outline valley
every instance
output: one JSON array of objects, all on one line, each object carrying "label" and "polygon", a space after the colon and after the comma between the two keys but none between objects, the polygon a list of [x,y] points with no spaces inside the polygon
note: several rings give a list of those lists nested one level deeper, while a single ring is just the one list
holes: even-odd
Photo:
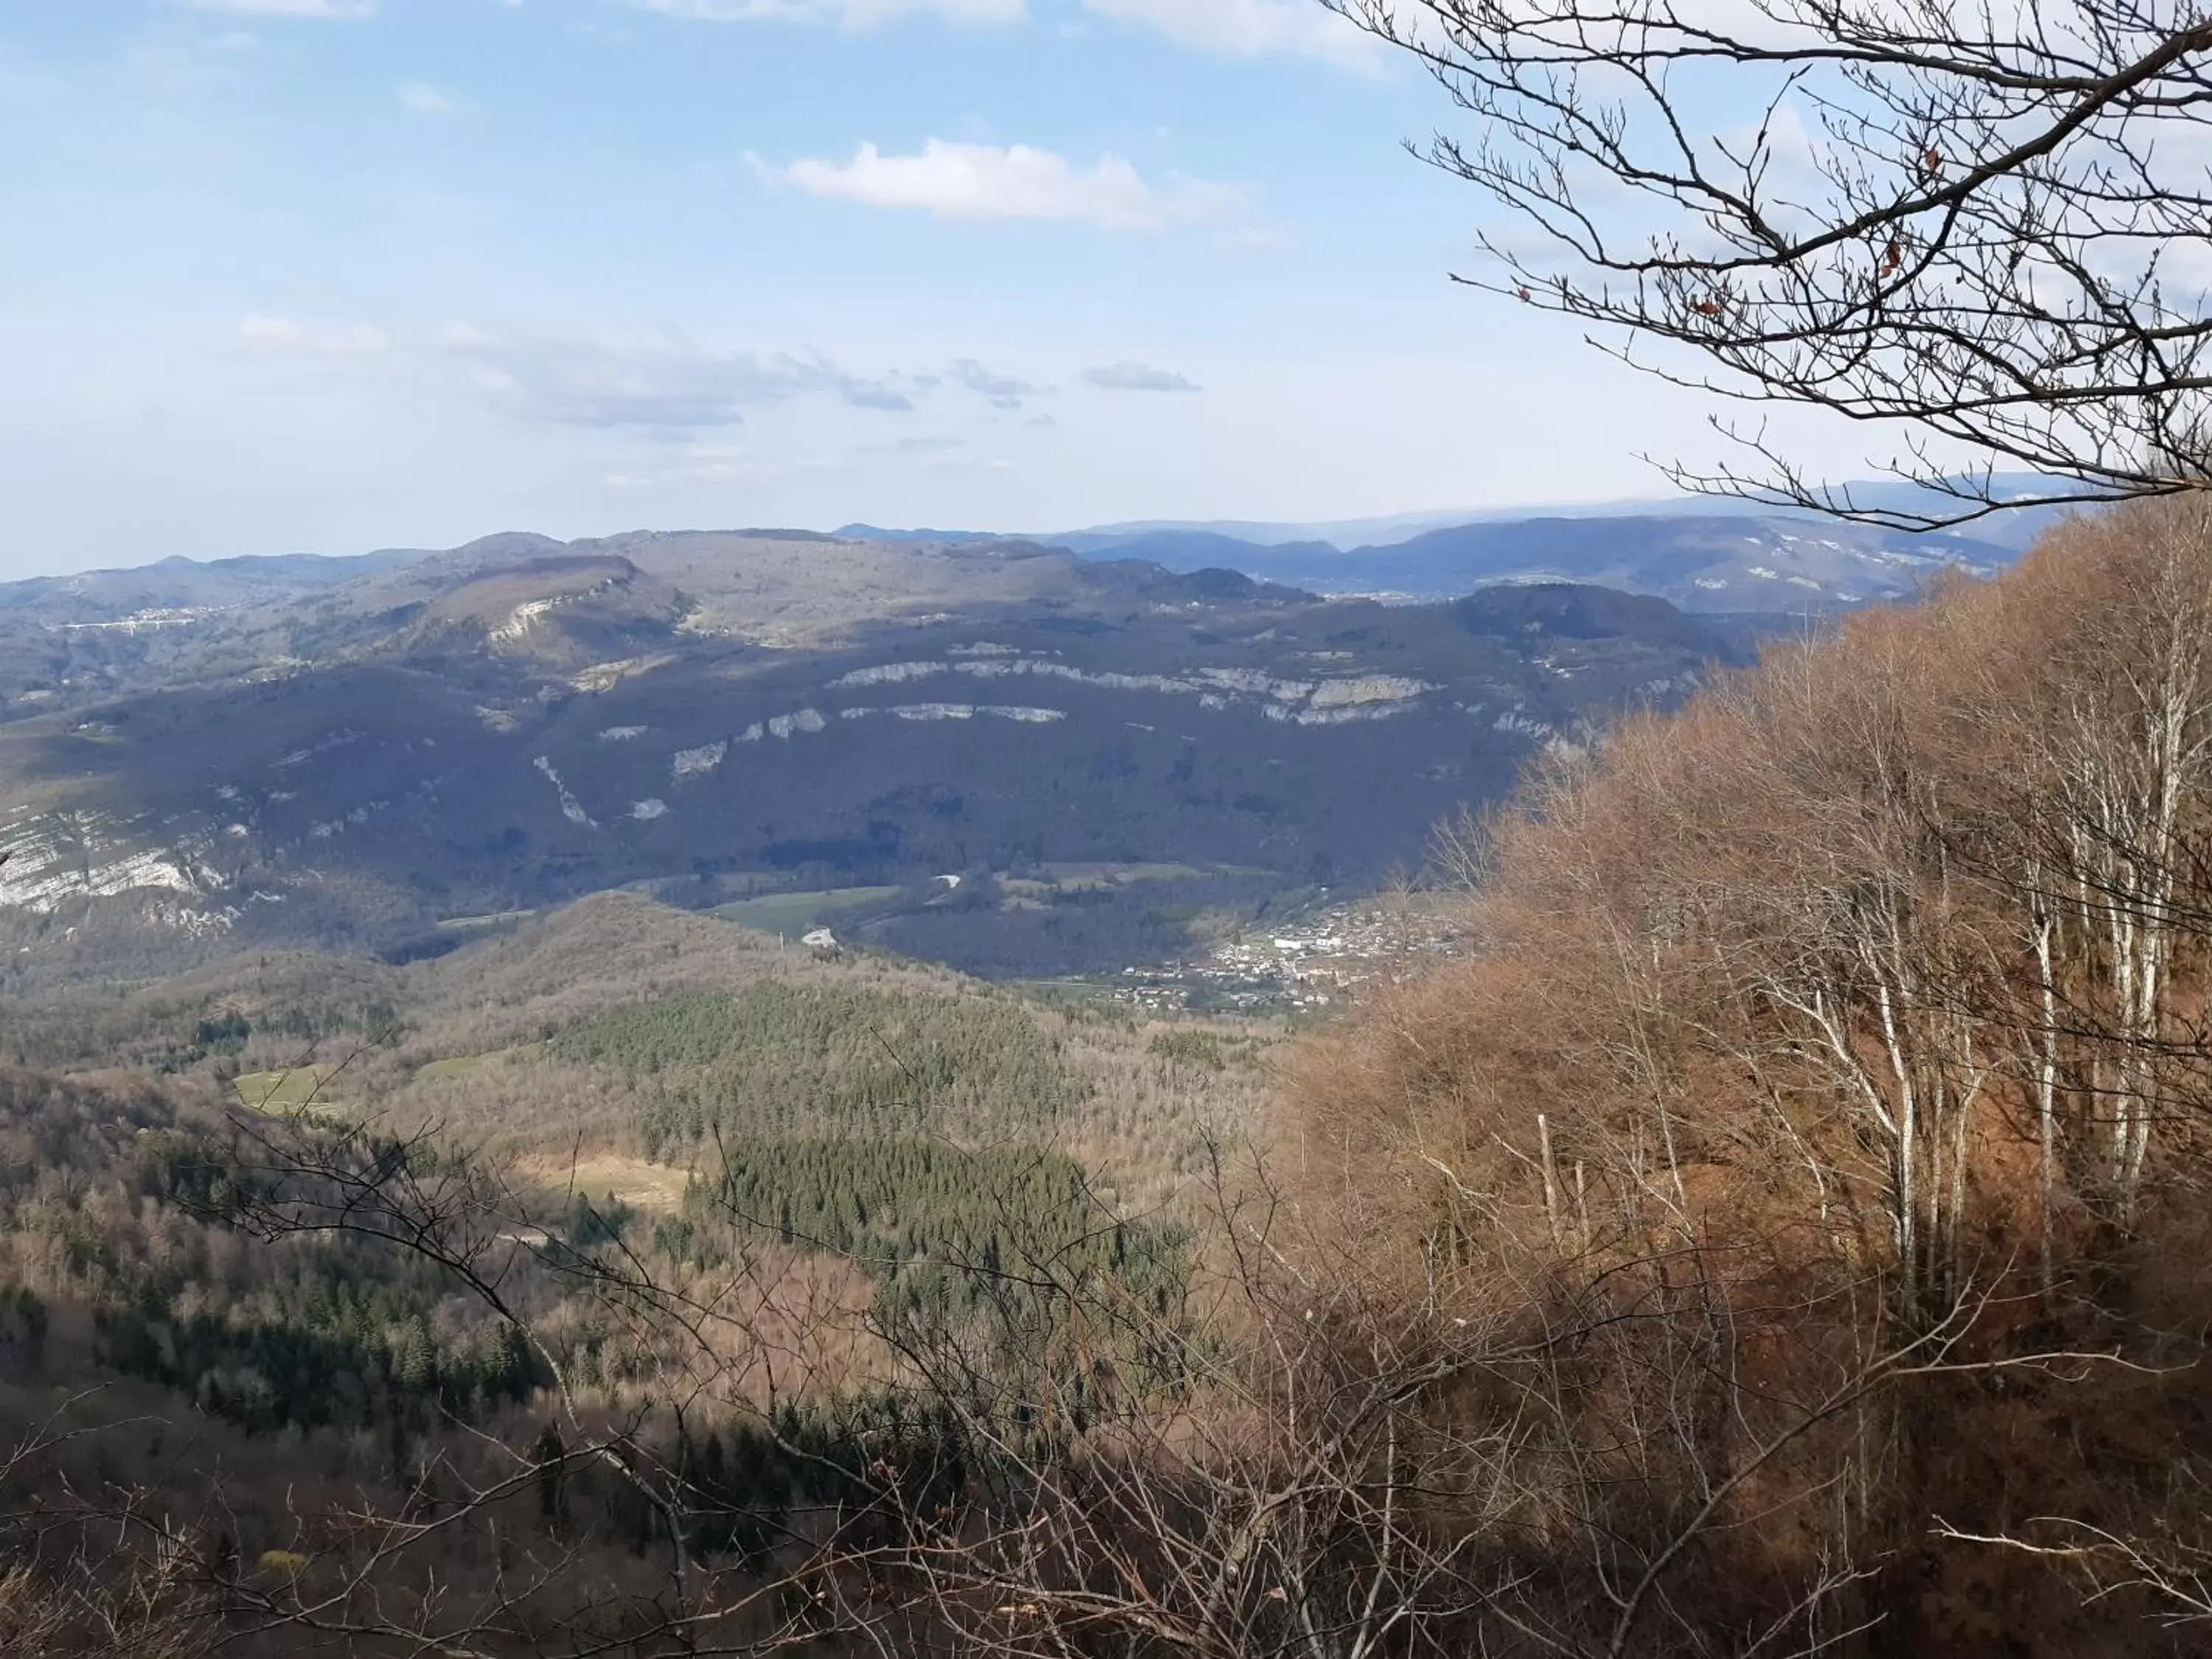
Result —
[{"label": "valley", "polygon": [[[985,1560],[988,1504],[1015,1492],[1058,1529],[1112,1513],[1024,1472],[1075,1459],[1142,1482],[1236,1423],[1261,1335],[1291,1378],[1328,1374],[1340,1329],[1358,1333],[1352,1389],[1407,1386],[1347,1239],[1413,1237],[1400,1214],[1486,1157],[1492,1188],[1516,1193],[1492,1147],[1560,1181],[1508,1115],[1481,1146],[1364,1136],[1439,1090],[1460,1109],[1469,1044],[1541,1039],[1541,1022],[1499,1018],[1423,1055],[1432,1000],[1487,995],[1492,918],[1473,890],[1496,823],[1526,842],[1547,790],[1570,790],[1797,652],[1841,650],[1820,608],[1738,612],[1634,590],[1689,556],[1674,531],[1602,586],[1545,570],[1427,599],[1339,593],[1234,569],[1015,541],[854,539],[752,532],[631,536],[572,544],[505,535],[452,550],[271,569],[162,567],[0,594],[0,1415],[28,1424],[52,1384],[87,1385],[64,1438],[21,1455],[72,1492],[50,1529],[81,1556],[121,1510],[189,1528],[187,1617],[271,1659],[317,1618],[349,1620],[344,1651],[527,1652],[490,1624],[640,1656],[683,1650],[701,1620],[733,1651],[882,1634],[895,1617],[913,1651],[972,1619],[926,1585],[932,1552]],[[1468,1333],[1486,1290],[1440,1254],[1429,1267]],[[1536,936],[1569,938],[1581,901],[1553,906]],[[165,1558],[127,1552],[113,1573],[137,1585]],[[202,1449],[173,1465],[153,1458],[171,1433]],[[1588,544],[1656,534],[1621,518]],[[1377,1180],[1345,1212],[1332,1184]]]},{"label": "valley", "polygon": [[2212,27],[2203,6],[1502,6],[1456,0],[53,0],[0,8],[8,556],[0,579],[0,1659],[2195,1659],[2212,1655]]}]

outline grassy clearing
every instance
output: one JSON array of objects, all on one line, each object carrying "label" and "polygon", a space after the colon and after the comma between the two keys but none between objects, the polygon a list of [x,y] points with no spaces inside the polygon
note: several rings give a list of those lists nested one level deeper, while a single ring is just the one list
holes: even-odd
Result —
[{"label": "grassy clearing", "polygon": [[293,1111],[309,1106],[331,1106],[331,1085],[340,1068],[333,1065],[309,1064],[274,1071],[240,1075],[231,1085],[238,1103],[252,1110],[270,1113]]},{"label": "grassy clearing", "polygon": [[681,1209],[690,1177],[687,1170],[650,1163],[641,1158],[610,1152],[587,1154],[574,1160],[538,1159],[525,1167],[552,1193],[578,1192],[595,1199],[611,1193],[623,1203],[641,1210],[673,1213]]},{"label": "grassy clearing", "polygon": [[512,1051],[501,1050],[490,1053],[439,1059],[425,1063],[416,1071],[414,1077],[416,1082],[434,1082],[465,1078],[504,1063]]},{"label": "grassy clearing", "polygon": [[720,906],[711,912],[720,919],[757,931],[796,936],[821,925],[833,925],[839,917],[854,910],[897,898],[902,890],[893,885],[769,895]]},{"label": "grassy clearing", "polygon": [[1124,885],[1137,882],[1200,878],[1216,872],[1183,864],[1158,862],[1140,862],[1133,864],[1085,863],[1051,864],[1044,866],[1055,883],[1064,889]]}]

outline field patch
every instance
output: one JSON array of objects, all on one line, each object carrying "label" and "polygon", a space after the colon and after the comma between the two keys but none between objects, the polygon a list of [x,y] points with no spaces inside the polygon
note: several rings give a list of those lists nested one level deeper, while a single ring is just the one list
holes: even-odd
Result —
[{"label": "field patch", "polygon": [[270,1113],[296,1111],[310,1106],[326,1107],[332,1105],[332,1082],[342,1068],[334,1065],[309,1064],[275,1071],[243,1074],[234,1080],[231,1086],[237,1103],[252,1111]]},{"label": "field patch", "polygon": [[896,900],[903,890],[894,885],[766,895],[717,907],[711,912],[718,918],[752,930],[795,937],[820,926],[832,925],[848,914]]},{"label": "field patch", "polygon": [[488,1053],[442,1058],[424,1063],[414,1073],[414,1080],[419,1083],[433,1083],[467,1078],[504,1064],[516,1050],[503,1049]]},{"label": "field patch", "polygon": [[620,1202],[638,1209],[659,1212],[673,1212],[681,1210],[690,1182],[689,1171],[628,1155],[606,1152],[589,1154],[573,1161],[535,1160],[524,1168],[553,1193],[574,1192],[596,1200],[611,1193]]},{"label": "field patch", "polygon": [[1162,862],[1140,862],[1129,864],[1086,863],[1049,864],[1044,866],[1054,882],[1062,888],[1099,887],[1123,885],[1139,882],[1203,878],[1214,872],[1188,865]]}]

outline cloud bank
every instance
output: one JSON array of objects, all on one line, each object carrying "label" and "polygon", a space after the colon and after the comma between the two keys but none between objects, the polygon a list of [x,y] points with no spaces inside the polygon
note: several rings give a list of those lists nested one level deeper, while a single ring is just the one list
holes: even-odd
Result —
[{"label": "cloud bank", "polygon": [[1082,377],[1089,385],[1106,390],[1157,392],[1195,392],[1203,389],[1182,374],[1135,362],[1127,361],[1085,370]]},{"label": "cloud bank", "polygon": [[896,414],[915,411],[919,399],[949,382],[1010,411],[1050,390],[963,357],[938,373],[859,372],[818,353],[717,349],[678,337],[616,342],[579,335],[501,335],[457,321],[428,335],[397,335],[367,324],[318,322],[253,313],[235,325],[235,343],[253,356],[362,372],[377,367],[463,386],[480,402],[517,418],[556,425],[676,436],[744,425],[750,411],[810,397],[827,397],[854,409]]},{"label": "cloud bank", "polygon": [[632,0],[640,9],[663,15],[690,21],[817,24],[858,31],[911,15],[931,15],[961,23],[1018,22],[1027,15],[1026,0]]},{"label": "cloud bank", "polygon": [[1083,0],[1087,10],[1115,21],[1149,27],[1183,46],[1215,54],[1250,58],[1278,53],[1310,57],[1362,67],[1372,64],[1376,52],[1372,40],[1313,0]]},{"label": "cloud bank", "polygon": [[998,146],[930,139],[916,155],[885,155],[872,143],[862,143],[849,162],[806,157],[781,167],[754,161],[762,176],[817,195],[880,207],[926,211],[939,218],[975,221],[1051,221],[1086,222],[1107,230],[1152,233],[1173,225],[1215,222],[1233,216],[1242,205],[1242,193],[1233,187],[1172,174],[1157,183],[1146,179],[1127,159],[1108,153],[1087,168],[1048,149],[1021,144]]},{"label": "cloud bank", "polygon": [[[1312,0],[1081,0],[1085,10],[1111,21],[1152,29],[1181,46],[1218,55],[1253,58],[1272,54],[1302,56],[1370,68],[1378,55],[1370,39]],[[829,25],[855,32],[912,16],[931,16],[961,24],[1005,24],[1025,21],[1030,15],[1027,0],[629,0],[638,9],[686,21]],[[263,0],[275,6],[347,3],[349,0]]]}]

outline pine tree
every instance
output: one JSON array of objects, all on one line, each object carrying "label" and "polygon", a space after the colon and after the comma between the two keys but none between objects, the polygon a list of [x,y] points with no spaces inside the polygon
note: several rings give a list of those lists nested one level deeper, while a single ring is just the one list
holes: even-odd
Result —
[{"label": "pine tree", "polygon": [[566,1522],[568,1484],[565,1462],[566,1447],[556,1424],[549,1419],[531,1448],[531,1459],[536,1468],[540,1516],[549,1532],[557,1534]]},{"label": "pine tree", "polygon": [[418,1395],[428,1392],[438,1377],[437,1354],[422,1322],[419,1318],[409,1320],[402,1336],[394,1371],[395,1381],[404,1392]]}]

